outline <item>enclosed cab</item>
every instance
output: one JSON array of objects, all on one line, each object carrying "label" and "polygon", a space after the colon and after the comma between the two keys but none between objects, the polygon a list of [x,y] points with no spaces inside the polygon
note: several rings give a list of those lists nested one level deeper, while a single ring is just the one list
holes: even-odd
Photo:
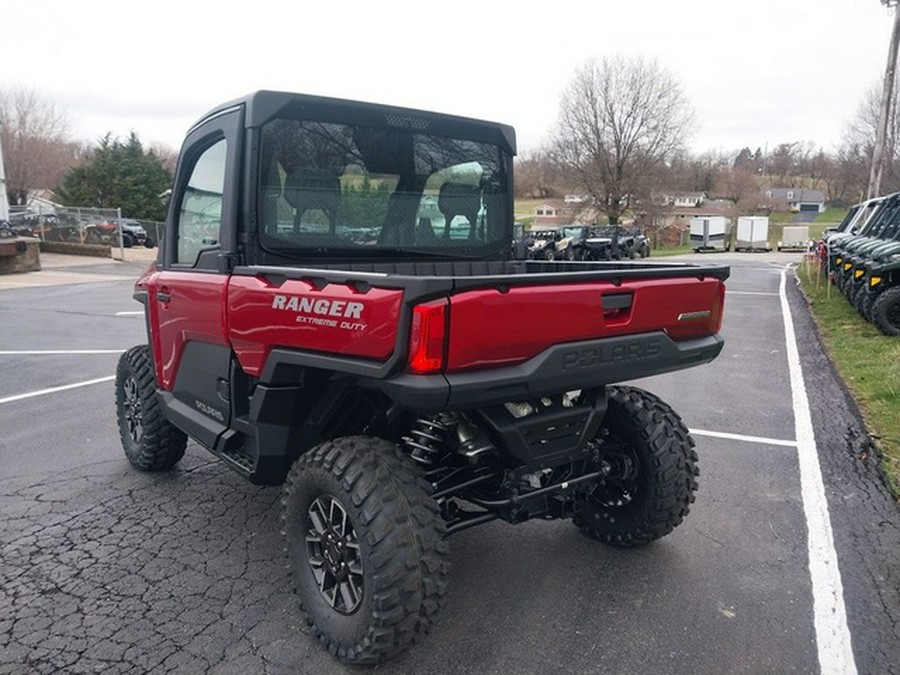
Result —
[{"label": "enclosed cab", "polygon": [[682,522],[695,496],[698,457],[687,429],[676,413],[657,397],[621,382],[705,364],[719,356],[727,266],[515,259],[513,248],[513,129],[506,125],[415,110],[280,92],[260,92],[214,109],[190,131],[181,152],[159,257],[136,284],[135,297],[144,304],[149,343],[129,349],[119,361],[115,386],[119,429],[126,456],[140,471],[164,470],[178,464],[190,436],[253,483],[283,485],[283,530],[293,583],[314,635],[335,655],[350,663],[373,663],[395,656],[429,629],[446,593],[448,574],[447,536],[487,522],[566,518],[594,539],[614,546],[635,547],[662,537]]}]

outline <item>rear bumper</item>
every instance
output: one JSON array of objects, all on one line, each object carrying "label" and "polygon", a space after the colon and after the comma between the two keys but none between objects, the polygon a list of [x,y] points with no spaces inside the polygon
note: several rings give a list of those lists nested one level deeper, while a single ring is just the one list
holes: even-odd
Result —
[{"label": "rear bumper", "polygon": [[580,389],[587,389],[674,371],[710,362],[718,356],[724,345],[724,340],[718,335],[678,342],[672,340],[663,331],[636,335],[622,336],[555,345],[522,364],[486,370],[440,375],[421,375],[402,374],[384,379],[363,379],[362,385],[381,391],[403,408],[424,412],[470,408],[510,401],[528,400],[545,395]]}]

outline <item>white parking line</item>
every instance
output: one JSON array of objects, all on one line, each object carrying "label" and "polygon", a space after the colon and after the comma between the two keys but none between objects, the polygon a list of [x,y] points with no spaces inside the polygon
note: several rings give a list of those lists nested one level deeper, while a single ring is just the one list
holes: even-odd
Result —
[{"label": "white parking line", "polygon": [[3,398],[0,398],[0,404],[8,403],[39,396],[97,384],[113,380],[116,376],[106,376],[108,377],[99,378],[82,382],[50,388]]},{"label": "white parking line", "polygon": [[115,313],[115,316],[125,316],[140,315],[144,315],[144,310],[137,310],[135,311],[120,311]]},{"label": "white parking line", "polygon": [[0,351],[0,356],[27,355],[86,355],[109,354],[119,354],[126,350],[120,349],[110,349],[98,350],[29,350],[7,351]]},{"label": "white parking line", "polygon": [[737,295],[756,296],[768,296],[779,297],[779,293],[775,292],[765,292],[743,291],[729,290],[725,291],[727,296]]},{"label": "white parking line", "polygon": [[814,620],[820,672],[825,673],[853,674],[857,672],[846,615],[841,576],[834,543],[827,500],[817,450],[806,389],[801,366],[794,328],[786,293],[786,274],[788,267],[783,267],[781,274],[780,293],[794,412],[801,486],[801,493],[808,532],[809,567],[812,585]]},{"label": "white parking line", "polygon": [[690,433],[693,435],[703,436],[761,444],[789,447],[797,447],[797,442],[795,441],[745,435],[726,432],[721,432],[698,429],[690,429]]}]

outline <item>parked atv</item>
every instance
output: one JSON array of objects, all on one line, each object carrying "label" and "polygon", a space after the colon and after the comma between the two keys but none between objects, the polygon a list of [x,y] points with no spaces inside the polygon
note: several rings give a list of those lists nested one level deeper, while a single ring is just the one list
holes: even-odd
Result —
[{"label": "parked atv", "polygon": [[651,245],[649,239],[642,230],[638,229],[631,230],[631,235],[633,238],[633,248],[639,258],[646,258],[650,256],[651,250]]},{"label": "parked atv", "polygon": [[[435,113],[288,93],[259,92],[216,108],[192,127],[182,147],[159,257],[135,285],[135,296],[145,307],[148,340],[122,354],[116,372],[116,412],[124,454],[139,471],[160,471],[179,463],[190,437],[252,483],[282,486],[281,525],[291,581],[313,639],[346,663],[373,664],[396,656],[428,633],[448,591],[450,557],[447,537],[489,522],[564,519],[598,542],[621,548],[641,547],[670,533],[688,514],[697,488],[698,458],[689,430],[675,411],[657,396],[622,382],[708,363],[719,356],[727,267],[717,265],[536,262],[512,260],[514,130],[504,125]],[[361,225],[373,233],[364,243],[358,238]],[[379,189],[358,190],[363,181]]]},{"label": "parked atv", "polygon": [[557,258],[563,260],[584,260],[584,242],[590,235],[590,229],[586,226],[578,225],[562,227],[559,234],[560,238],[556,243]]},{"label": "parked atv", "polygon": [[533,230],[533,242],[528,248],[528,258],[535,260],[547,260],[552,261],[558,258],[556,247],[556,243],[560,235],[558,229]]}]

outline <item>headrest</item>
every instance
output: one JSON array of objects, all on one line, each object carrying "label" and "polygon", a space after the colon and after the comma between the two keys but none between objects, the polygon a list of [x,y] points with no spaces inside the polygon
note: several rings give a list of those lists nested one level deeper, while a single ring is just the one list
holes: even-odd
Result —
[{"label": "headrest", "polygon": [[442,185],[439,192],[438,203],[439,210],[446,216],[461,214],[473,219],[481,207],[481,196],[477,186],[448,182]]},{"label": "headrest", "polygon": [[309,209],[313,204],[336,202],[340,195],[341,187],[340,178],[323,172],[300,172],[289,175],[286,179],[283,191],[285,200],[296,209],[302,205]]}]

